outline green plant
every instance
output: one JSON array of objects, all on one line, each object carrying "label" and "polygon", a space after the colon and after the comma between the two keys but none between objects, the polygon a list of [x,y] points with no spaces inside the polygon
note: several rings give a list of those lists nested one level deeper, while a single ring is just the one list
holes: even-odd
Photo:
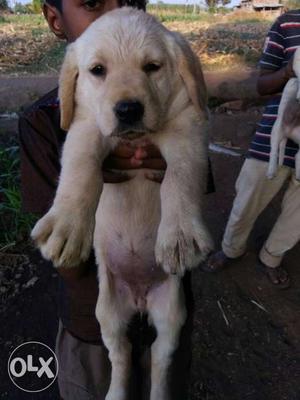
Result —
[{"label": "green plant", "polygon": [[18,14],[28,14],[32,13],[32,6],[29,4],[23,5],[25,4],[20,3],[16,3],[14,7],[14,12]]},{"label": "green plant", "polygon": [[20,167],[19,154],[19,147],[15,145],[8,148],[4,148],[0,147],[0,214],[0,248],[12,243],[16,243],[27,238],[28,233],[30,230],[35,219],[35,217],[30,214],[22,212],[21,207],[21,195],[19,185],[19,171]]}]

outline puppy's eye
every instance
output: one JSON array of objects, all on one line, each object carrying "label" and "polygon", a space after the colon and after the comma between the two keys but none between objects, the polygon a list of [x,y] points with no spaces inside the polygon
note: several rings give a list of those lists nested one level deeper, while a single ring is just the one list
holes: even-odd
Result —
[{"label": "puppy's eye", "polygon": [[106,75],[106,68],[103,66],[101,65],[97,65],[91,69],[90,70],[90,71],[94,76],[103,77]]},{"label": "puppy's eye", "polygon": [[158,71],[161,67],[161,65],[156,63],[148,63],[143,66],[143,70],[145,73],[149,73]]}]

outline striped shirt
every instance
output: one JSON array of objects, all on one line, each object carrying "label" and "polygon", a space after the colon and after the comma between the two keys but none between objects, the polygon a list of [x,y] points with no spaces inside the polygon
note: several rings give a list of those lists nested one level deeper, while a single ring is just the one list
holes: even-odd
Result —
[{"label": "striped shirt", "polygon": [[[279,17],[272,26],[266,39],[262,56],[259,64],[261,68],[275,71],[285,66],[297,48],[300,47],[300,10],[294,10],[286,13]],[[270,99],[266,106],[261,120],[257,127],[255,134],[249,149],[248,156],[265,161],[269,162],[271,131],[277,117],[281,94],[277,94]],[[284,165],[295,168],[295,155],[298,150],[298,146],[295,142],[288,140],[286,145],[284,161]]]}]

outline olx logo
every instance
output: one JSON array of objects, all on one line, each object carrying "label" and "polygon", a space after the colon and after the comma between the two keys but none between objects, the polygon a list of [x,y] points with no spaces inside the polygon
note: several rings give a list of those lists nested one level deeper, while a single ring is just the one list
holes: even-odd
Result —
[{"label": "olx logo", "polygon": [[8,373],[11,380],[14,384],[16,386],[20,389],[27,392],[40,392],[51,386],[57,377],[58,369],[58,362],[55,353],[45,344],[38,342],[26,342],[15,349],[10,356],[8,363]]}]

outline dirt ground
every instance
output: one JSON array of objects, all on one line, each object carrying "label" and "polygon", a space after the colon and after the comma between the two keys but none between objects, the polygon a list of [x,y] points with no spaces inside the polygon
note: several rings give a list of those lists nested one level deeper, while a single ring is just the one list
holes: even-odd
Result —
[{"label": "dirt ground", "polygon": [[[258,272],[255,266],[257,253],[268,234],[280,210],[281,192],[259,218],[251,235],[247,254],[229,268],[217,274],[208,274],[199,269],[193,272],[193,290],[195,298],[195,309],[193,341],[192,388],[191,400],[300,400],[300,271],[299,267],[300,249],[299,244],[286,255],[284,263],[292,278],[292,286],[287,290],[279,290],[271,286],[263,275]],[[43,262],[37,253],[28,247],[0,254],[0,319],[2,323],[0,329],[0,399],[11,400],[58,400],[58,393],[55,385],[41,394],[31,395],[20,391],[12,385],[7,375],[7,361],[10,353],[17,345],[29,340],[37,340],[54,347],[57,324],[57,276],[54,270]],[[234,183],[244,159],[245,153],[261,111],[261,105],[243,102],[217,108],[213,114],[213,143],[235,153],[227,154],[215,147],[210,153],[217,192],[206,196],[204,206],[206,219],[218,248],[234,196]],[[5,121],[0,118],[0,142],[7,140],[7,135],[12,136],[16,129],[16,121]]]}]

